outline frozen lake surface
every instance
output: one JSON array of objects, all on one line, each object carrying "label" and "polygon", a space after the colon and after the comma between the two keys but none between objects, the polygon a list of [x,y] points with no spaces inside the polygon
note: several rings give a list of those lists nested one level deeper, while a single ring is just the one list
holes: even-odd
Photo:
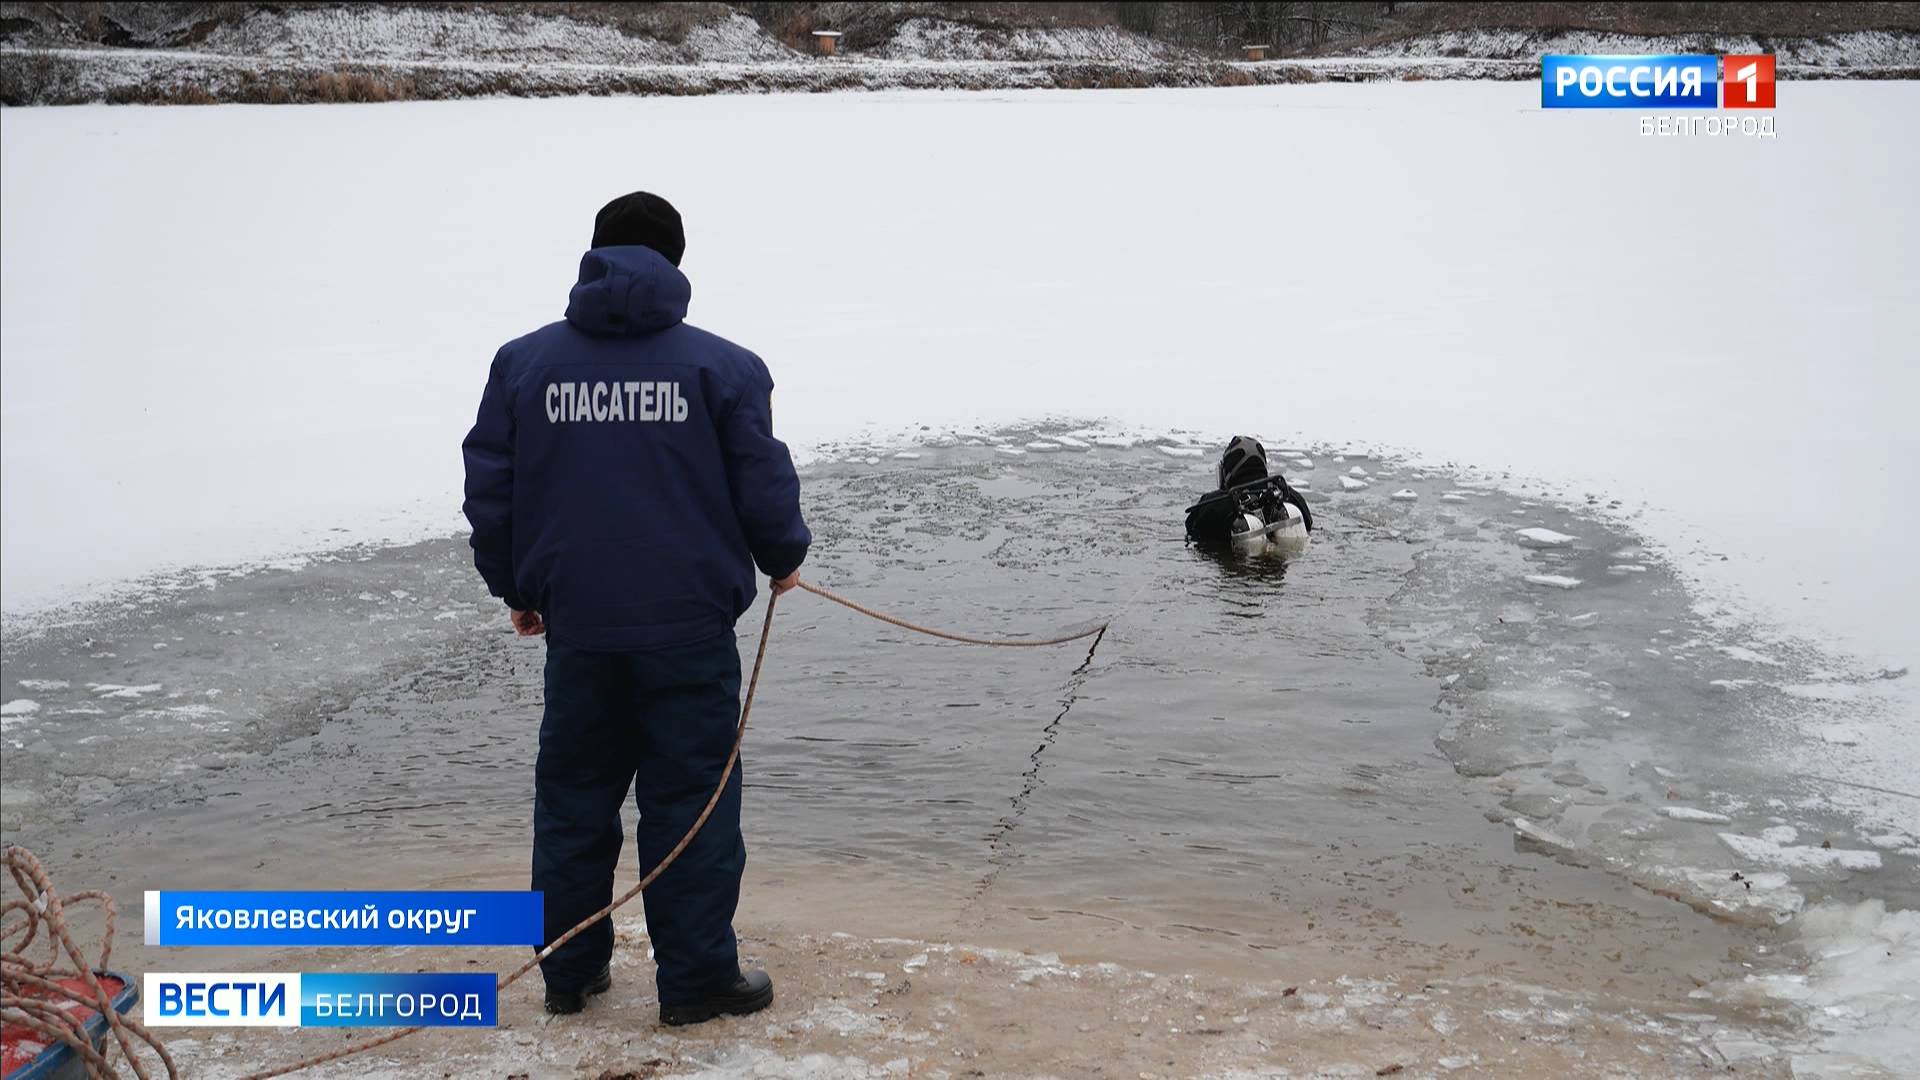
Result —
[{"label": "frozen lake surface", "polygon": [[[1094,431],[1016,430],[930,438],[904,460],[870,446],[807,470],[807,509],[820,541],[808,575],[882,609],[975,632],[1041,634],[1117,614],[1096,651],[975,650],[926,641],[800,595],[783,606],[747,756],[748,828],[757,855],[748,925],[988,945],[1220,977],[1382,981],[1396,1001],[1408,978],[1464,989],[1499,971],[1600,1012],[1661,1008],[1694,1016],[1644,1051],[1579,1043],[1646,1069],[1739,1035],[1768,1063],[1835,1051],[1779,1019],[1784,996],[1754,979],[1806,980],[1807,944],[1791,933],[1801,912],[1913,906],[1920,827],[1849,806],[1816,766],[1831,744],[1775,707],[1823,656],[1759,656],[1697,615],[1674,572],[1589,508],[1530,502],[1475,486],[1463,507],[1436,499],[1476,478],[1368,457],[1379,487],[1315,499],[1318,532],[1298,562],[1208,554],[1179,539],[1180,508],[1208,483],[1210,462],[1156,453],[1165,443],[1093,448]],[[296,568],[182,576],[150,595],[7,644],[8,676],[35,686],[38,709],[7,732],[8,835],[106,873],[133,903],[140,887],[242,887],[268,879],[318,885],[512,886],[523,876],[542,650],[509,634],[456,540],[350,550]],[[1850,1038],[1888,1023],[1887,1004],[1834,990]],[[1582,578],[1573,591],[1530,586],[1540,571]],[[1315,448],[1320,467],[1293,476],[1347,467],[1333,448]],[[996,449],[1040,442],[1062,449],[1011,458]],[[1524,544],[1545,530],[1566,540],[1551,549]],[[1825,676],[1843,690],[1869,677]]]},{"label": "frozen lake surface", "polygon": [[[1079,618],[1148,584],[1088,670],[872,641],[845,613],[795,604],[776,654],[800,674],[758,731],[750,776],[762,847],[896,889],[984,899],[883,931],[1034,945],[1011,929],[1050,911],[1048,933],[1149,967],[1223,943],[1226,971],[1272,946],[1309,968],[1317,949],[1424,960],[1457,977],[1506,930],[1395,921],[1469,906],[1457,888],[1552,871],[1539,892],[1490,902],[1552,911],[1598,879],[1618,885],[1623,944],[1683,964],[1707,955],[1730,1010],[1793,999],[1844,1027],[1814,1043],[1762,1032],[1773,1054],[1907,1060],[1914,958],[1913,893],[1920,740],[1914,493],[1915,429],[1920,147],[1890,135],[1920,102],[1915,83],[1788,84],[1777,139],[1641,139],[1634,116],[1542,114],[1525,84],[1421,83],[1233,90],[479,102],[334,108],[61,109],[0,111],[0,449],[6,833],[94,857],[137,892],[193,844],[206,883],[243,884],[280,863],[373,882],[422,864],[510,883],[520,872],[537,650],[505,637],[456,540],[460,441],[494,348],[559,312],[594,208],[642,185],[671,196],[688,218],[694,320],[761,351],[777,375],[781,430],[813,465],[820,578],[932,622],[1006,629]],[[1308,452],[1330,526],[1291,570],[1201,562],[1178,542],[1177,513],[1235,430]],[[1554,922],[1561,951],[1525,971],[1589,994],[1591,926]],[[1827,955],[1891,959],[1804,969],[1772,925],[1811,903]],[[1730,982],[1722,921],[1663,923],[1652,897],[1675,897],[1739,926],[1755,978]],[[1066,909],[1112,933],[1060,930]],[[1632,992],[1671,996],[1657,972]]]}]

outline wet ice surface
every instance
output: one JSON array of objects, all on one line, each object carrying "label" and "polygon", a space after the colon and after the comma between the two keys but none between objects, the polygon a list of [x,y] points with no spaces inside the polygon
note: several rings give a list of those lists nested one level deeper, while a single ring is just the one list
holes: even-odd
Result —
[{"label": "wet ice surface", "polygon": [[[1700,624],[1674,577],[1631,536],[1584,509],[1506,496],[1473,477],[1298,447],[1344,480],[1364,472],[1368,488],[1312,494],[1318,527],[1308,557],[1292,564],[1197,552],[1180,539],[1180,513],[1212,473],[1200,441],[1022,429],[892,448],[850,447],[808,476],[808,513],[819,539],[809,578],[903,617],[972,633],[1041,635],[1115,616],[1098,650],[977,650],[920,639],[802,595],[783,602],[747,757],[749,839],[756,852],[743,921],[868,934],[1007,945],[1224,977],[1382,980],[1395,996],[1509,980],[1642,1019],[1678,1012],[1639,1071],[1663,1071],[1670,1051],[1773,1067],[1829,1049],[1784,1022],[1780,993],[1695,993],[1798,975],[1796,945],[1774,925],[1821,900],[1914,902],[1918,826],[1882,800],[1851,803],[1811,755],[1848,750],[1894,719],[1874,712],[1873,677],[1791,642],[1757,641]],[[9,626],[5,652],[6,716],[4,827],[64,869],[130,897],[149,887],[513,886],[524,874],[541,646],[515,638],[472,574],[460,541],[340,554],[243,578],[190,574],[37,633]],[[1210,1067],[1280,1060],[1232,1040]],[[1444,1073],[1448,1054],[1429,1047],[1407,1065]],[[899,1033],[857,1000],[847,1020]],[[1630,1050],[1562,1039],[1600,1059]],[[848,1044],[814,1052],[891,1060]],[[697,1062],[655,1038],[648,1053]],[[1522,996],[1480,1011],[1535,1009]],[[1132,991],[1168,1008],[1168,988]]]}]

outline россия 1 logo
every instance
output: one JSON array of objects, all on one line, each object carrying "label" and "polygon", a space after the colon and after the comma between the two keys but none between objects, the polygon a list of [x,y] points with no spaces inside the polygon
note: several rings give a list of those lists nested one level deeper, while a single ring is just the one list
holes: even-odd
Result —
[{"label": "\u0440\u043e\u0441\u0441\u0438\u044f 1 logo", "polygon": [[1663,55],[1659,56],[1547,55],[1542,57],[1541,96],[1542,108],[1712,109],[1771,109],[1775,107],[1774,57],[1770,55]]}]

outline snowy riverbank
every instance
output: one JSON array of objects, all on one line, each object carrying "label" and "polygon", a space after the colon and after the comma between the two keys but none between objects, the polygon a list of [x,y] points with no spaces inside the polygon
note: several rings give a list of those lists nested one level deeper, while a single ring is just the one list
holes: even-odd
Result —
[{"label": "snowy riverbank", "polygon": [[1541,53],[1774,52],[1783,79],[1899,79],[1920,76],[1920,33],[1898,29],[1859,29],[1815,35],[1639,34],[1509,29],[1431,32],[1335,46],[1325,54],[1249,63],[1147,37],[1109,25],[1023,25],[850,11],[863,25],[832,58],[814,56],[749,15],[717,5],[624,14],[625,25],[552,13],[393,5],[253,9],[196,20],[156,13],[99,41],[60,19],[15,18],[0,41],[0,101],[13,104],[389,101],[497,96],[672,95],[842,90],[1201,87],[1328,81],[1537,78]]}]

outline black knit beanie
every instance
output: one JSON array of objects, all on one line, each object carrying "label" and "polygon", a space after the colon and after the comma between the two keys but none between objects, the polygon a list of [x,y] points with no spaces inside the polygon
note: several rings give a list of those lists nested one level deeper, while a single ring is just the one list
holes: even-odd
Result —
[{"label": "black knit beanie", "polygon": [[645,246],[658,252],[676,266],[680,264],[685,248],[685,238],[680,214],[665,199],[647,192],[635,192],[616,199],[604,206],[596,216],[592,244],[594,248],[613,246]]}]

